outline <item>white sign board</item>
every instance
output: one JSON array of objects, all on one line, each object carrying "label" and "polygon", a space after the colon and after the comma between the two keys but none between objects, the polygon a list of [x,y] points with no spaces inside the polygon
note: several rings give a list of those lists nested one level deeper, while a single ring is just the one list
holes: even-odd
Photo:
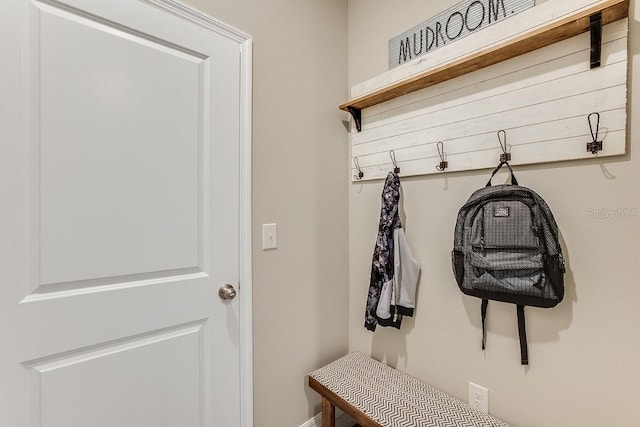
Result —
[{"label": "white sign board", "polygon": [[480,30],[514,15],[535,5],[535,0],[465,0],[434,17],[414,27],[389,41],[389,65],[390,69],[428,53],[462,38],[476,31]]}]

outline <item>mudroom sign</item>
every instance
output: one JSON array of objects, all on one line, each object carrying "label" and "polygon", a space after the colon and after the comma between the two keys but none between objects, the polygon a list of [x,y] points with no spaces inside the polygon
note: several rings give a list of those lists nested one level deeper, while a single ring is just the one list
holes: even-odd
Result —
[{"label": "mudroom sign", "polygon": [[465,0],[436,16],[394,38],[389,41],[389,69],[393,68],[464,37],[476,31],[480,30],[514,15],[535,5],[535,0]]}]

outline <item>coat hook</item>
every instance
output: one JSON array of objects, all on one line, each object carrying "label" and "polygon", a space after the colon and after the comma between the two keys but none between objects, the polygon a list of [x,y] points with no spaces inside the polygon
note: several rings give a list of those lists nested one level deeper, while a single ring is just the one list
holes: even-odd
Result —
[{"label": "coat hook", "polygon": [[[594,155],[599,151],[603,150],[603,142],[598,139],[599,127],[600,119],[600,115],[597,111],[588,115],[588,121],[592,138],[592,142],[586,144],[587,150]],[[596,124],[595,133],[594,131],[591,118],[592,116],[596,116]]]},{"label": "coat hook", "polygon": [[395,152],[394,150],[390,150],[389,153],[394,168],[393,172],[397,174],[400,173],[400,169],[397,165],[395,156]]},{"label": "coat hook", "polygon": [[506,162],[511,160],[511,153],[507,151],[507,141],[506,132],[503,130],[499,130],[497,133],[498,138],[500,146],[503,152],[500,156],[500,161],[502,162]]},{"label": "coat hook", "polygon": [[443,142],[441,141],[437,143],[437,148],[440,159],[440,164],[435,168],[439,171],[444,171],[448,166],[448,162],[444,159],[446,159],[446,155],[444,151]]},{"label": "coat hook", "polygon": [[360,180],[363,178],[364,174],[360,167],[359,162],[357,157],[354,157],[353,161],[357,171],[357,172],[358,173],[353,175],[354,179],[359,180]]}]

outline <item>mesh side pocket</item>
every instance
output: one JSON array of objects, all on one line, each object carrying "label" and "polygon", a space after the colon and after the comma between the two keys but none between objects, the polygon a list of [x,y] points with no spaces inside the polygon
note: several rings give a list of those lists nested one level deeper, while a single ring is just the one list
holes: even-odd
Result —
[{"label": "mesh side pocket", "polygon": [[463,286],[464,274],[464,255],[461,251],[453,250],[452,253],[452,266],[455,278],[459,286]]},{"label": "mesh side pocket", "polygon": [[563,300],[564,294],[564,276],[565,270],[564,261],[561,254],[559,254],[547,259],[545,263],[545,273],[551,284],[558,303]]}]

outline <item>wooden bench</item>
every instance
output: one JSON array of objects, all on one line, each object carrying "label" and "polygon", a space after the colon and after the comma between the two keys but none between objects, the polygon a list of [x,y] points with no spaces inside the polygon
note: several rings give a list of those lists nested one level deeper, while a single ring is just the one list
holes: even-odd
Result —
[{"label": "wooden bench", "polygon": [[506,423],[493,417],[475,410],[465,403],[410,376],[398,371],[359,352],[354,352],[309,374],[309,386],[322,396],[322,427],[335,427],[335,410],[336,406],[350,416],[362,427],[395,427],[448,426],[509,427]]}]

